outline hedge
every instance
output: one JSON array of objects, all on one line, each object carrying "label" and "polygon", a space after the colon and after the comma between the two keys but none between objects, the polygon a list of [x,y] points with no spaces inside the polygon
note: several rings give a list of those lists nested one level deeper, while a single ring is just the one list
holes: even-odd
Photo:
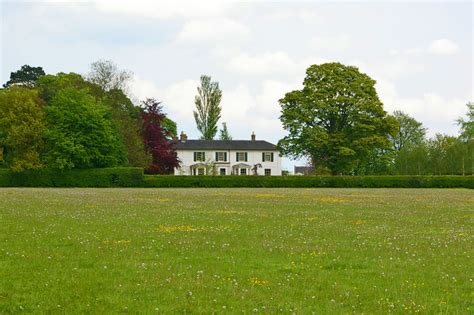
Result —
[{"label": "hedge", "polygon": [[351,187],[370,188],[474,188],[474,176],[364,176],[167,176],[145,175],[143,187],[207,187],[212,188],[223,187],[253,187],[296,188],[329,187],[342,187],[347,188]]},{"label": "hedge", "polygon": [[175,176],[143,175],[143,168],[111,168],[61,171],[49,169],[35,170],[16,173],[0,168],[0,187],[144,187],[157,188],[170,187],[179,188],[196,187],[223,188],[227,187],[310,188],[324,187],[385,188],[469,188],[474,189],[474,176],[452,176],[448,175],[438,176]]},{"label": "hedge", "polygon": [[65,170],[44,169],[36,170],[31,170],[17,173],[4,169],[0,169],[0,187],[139,187],[143,185],[143,169],[139,168],[127,168],[122,168],[83,169]]}]

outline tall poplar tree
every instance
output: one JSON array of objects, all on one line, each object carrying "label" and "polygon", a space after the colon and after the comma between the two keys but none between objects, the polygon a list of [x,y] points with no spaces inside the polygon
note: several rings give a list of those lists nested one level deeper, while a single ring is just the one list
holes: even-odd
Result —
[{"label": "tall poplar tree", "polygon": [[221,112],[220,102],[222,97],[222,91],[220,90],[218,82],[211,82],[211,76],[202,75],[201,78],[201,84],[197,89],[199,94],[195,96],[196,109],[194,112],[194,117],[196,122],[197,128],[201,133],[201,139],[212,140],[217,133],[218,129],[217,124],[220,118]]}]

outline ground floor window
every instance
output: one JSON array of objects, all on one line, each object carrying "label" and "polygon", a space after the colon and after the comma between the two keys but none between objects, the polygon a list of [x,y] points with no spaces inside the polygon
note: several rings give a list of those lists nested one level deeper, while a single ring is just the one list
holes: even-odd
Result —
[{"label": "ground floor window", "polygon": [[220,168],[220,174],[221,176],[225,176],[226,174],[226,169],[224,168]]},{"label": "ground floor window", "polygon": [[264,173],[265,171],[265,176],[270,176],[271,174],[271,169],[265,169]]},{"label": "ground floor window", "polygon": [[240,175],[247,175],[247,169],[243,168],[241,169],[240,170]]}]

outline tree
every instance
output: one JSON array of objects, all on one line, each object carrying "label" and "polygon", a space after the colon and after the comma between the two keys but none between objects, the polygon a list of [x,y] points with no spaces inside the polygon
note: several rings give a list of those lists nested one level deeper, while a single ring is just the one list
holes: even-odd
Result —
[{"label": "tree", "polygon": [[146,167],[150,165],[151,159],[150,154],[146,152],[143,140],[142,131],[142,125],[141,108],[134,106],[132,102],[121,90],[114,89],[105,93],[103,102],[109,106],[112,114],[112,119],[118,134],[124,146],[127,159],[127,165],[137,167]]},{"label": "tree", "polygon": [[45,128],[45,123],[43,109],[43,102],[39,97],[37,91],[17,86],[13,86],[8,89],[0,91],[0,148],[1,156],[0,160],[14,171],[20,171],[39,168],[43,166],[40,160],[40,156],[43,145],[43,139]]},{"label": "tree", "polygon": [[105,91],[109,91],[113,89],[118,89],[126,92],[127,88],[127,83],[131,80],[133,76],[132,72],[125,70],[120,70],[116,64],[112,61],[108,60],[99,60],[92,63],[90,67],[91,69],[88,75],[86,76],[89,81],[101,87]]},{"label": "tree", "polygon": [[36,85],[40,92],[40,97],[48,103],[52,100],[57,93],[64,89],[69,88],[79,90],[83,90],[92,95],[96,98],[102,98],[104,95],[104,91],[97,85],[90,82],[85,81],[83,77],[76,73],[59,73],[56,75],[46,75],[39,78]]},{"label": "tree", "polygon": [[409,146],[421,144],[424,141],[426,133],[426,128],[423,127],[422,123],[417,121],[405,113],[401,111],[395,111],[393,115],[398,123],[399,127],[397,132],[394,137],[390,137],[393,144],[394,150],[398,151],[402,150],[405,146]]},{"label": "tree", "polygon": [[46,150],[44,160],[49,167],[60,169],[113,167],[119,165],[123,165],[126,159],[123,146],[110,118],[111,114],[107,106],[103,104],[101,100],[90,95],[86,89],[65,88],[56,93],[49,104],[45,108],[48,129],[46,133]]},{"label": "tree", "polygon": [[10,80],[6,82],[2,87],[7,88],[13,85],[19,85],[30,88],[34,87],[36,82],[40,77],[46,75],[42,67],[32,67],[28,65],[23,65],[20,70],[15,72],[11,72],[10,76]]},{"label": "tree", "polygon": [[415,145],[409,146],[404,146],[401,150],[396,152],[394,159],[392,169],[393,167],[392,173],[400,175],[419,175],[432,174],[431,169],[431,164],[428,151],[429,153],[428,147],[426,141],[422,141],[424,142]]},{"label": "tree", "polygon": [[199,94],[195,96],[196,111],[194,111],[194,116],[198,129],[202,135],[202,139],[210,140],[214,138],[217,132],[217,125],[221,112],[220,102],[222,97],[222,91],[220,90],[218,82],[211,82],[211,76],[202,75],[201,78],[201,86],[197,88]]},{"label": "tree", "polygon": [[222,124],[222,129],[220,131],[219,139],[222,140],[232,140],[232,137],[229,132],[227,128],[227,125],[224,121]]},{"label": "tree", "polygon": [[303,89],[289,92],[279,101],[282,108],[281,120],[284,128],[289,134],[278,142],[282,153],[289,156],[298,158],[307,156],[311,158],[312,164],[321,167],[327,167],[333,175],[340,174],[352,174],[356,168],[358,164],[362,164],[376,151],[390,148],[389,136],[396,132],[397,124],[383,109],[383,105],[378,97],[374,86],[376,82],[365,74],[359,72],[356,67],[346,66],[339,63],[326,63],[326,64],[310,66],[307,70]]},{"label": "tree", "polygon": [[457,121],[461,128],[461,138],[465,141],[470,141],[474,140],[474,103],[472,102],[471,102],[467,104],[468,110],[467,115],[467,119],[459,118]]},{"label": "tree", "polygon": [[164,128],[163,123],[166,117],[162,110],[161,103],[153,99],[148,99],[143,102],[144,108],[142,113],[143,125],[143,136],[146,150],[152,155],[152,163],[145,171],[146,173],[153,174],[171,174],[175,168],[179,166],[179,161],[175,150],[173,141],[168,140],[172,137],[170,132]]}]

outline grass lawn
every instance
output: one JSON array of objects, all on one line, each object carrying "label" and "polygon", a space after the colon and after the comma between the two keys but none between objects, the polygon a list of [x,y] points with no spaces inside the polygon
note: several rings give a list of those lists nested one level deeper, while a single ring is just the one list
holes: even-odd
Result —
[{"label": "grass lawn", "polygon": [[470,314],[474,313],[474,211],[474,191],[458,189],[139,189],[28,189],[0,188],[0,313],[34,312],[63,313],[202,313],[216,312],[301,313],[447,313]]}]

